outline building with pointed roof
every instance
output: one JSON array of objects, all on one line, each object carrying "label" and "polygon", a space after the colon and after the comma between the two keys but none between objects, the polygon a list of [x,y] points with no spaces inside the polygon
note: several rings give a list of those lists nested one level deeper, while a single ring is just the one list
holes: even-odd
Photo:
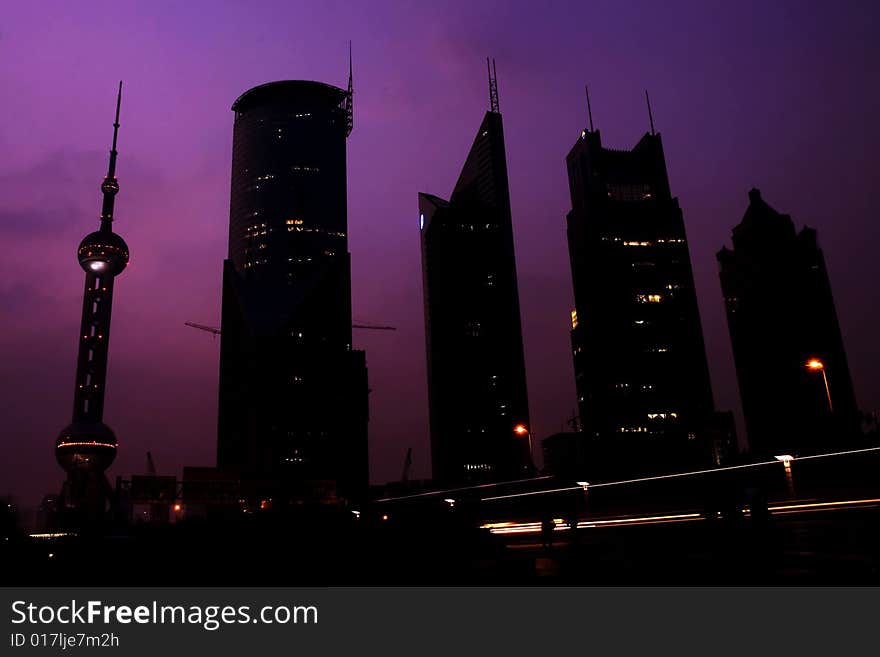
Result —
[{"label": "building with pointed roof", "polygon": [[496,77],[490,68],[490,110],[485,113],[449,201],[427,193],[419,193],[420,231],[422,257],[433,479],[444,483],[500,480],[530,473],[532,466],[530,454],[531,438],[507,169],[502,118],[499,109]]}]

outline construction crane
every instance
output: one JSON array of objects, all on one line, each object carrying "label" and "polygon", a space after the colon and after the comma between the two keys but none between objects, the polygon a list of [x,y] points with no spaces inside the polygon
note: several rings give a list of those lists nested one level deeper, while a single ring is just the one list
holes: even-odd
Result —
[{"label": "construction crane", "polygon": [[184,322],[185,325],[194,328],[212,333],[215,337],[221,334],[221,329],[217,327],[208,326],[187,321],[188,322]]},{"label": "construction crane", "polygon": [[[373,330],[378,330],[393,331],[398,330],[394,326],[359,323],[352,323],[352,329]],[[212,333],[215,337],[221,334],[221,329],[217,327],[205,325],[187,321],[186,320],[185,325],[193,328]]]}]

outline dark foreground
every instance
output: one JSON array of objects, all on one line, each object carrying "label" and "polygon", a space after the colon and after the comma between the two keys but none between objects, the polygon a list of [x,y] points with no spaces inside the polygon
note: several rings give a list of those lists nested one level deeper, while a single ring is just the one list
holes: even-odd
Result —
[{"label": "dark foreground", "polygon": [[707,518],[705,514],[680,512],[607,519],[581,517],[578,531],[572,531],[563,519],[557,519],[551,539],[534,519],[509,522],[492,530],[448,513],[395,523],[393,519],[364,521],[346,516],[314,517],[284,515],[224,524],[188,522],[162,527],[143,527],[116,536],[33,538],[18,536],[4,542],[2,556],[7,585],[261,585],[265,586],[390,585],[511,585],[534,584],[579,585],[700,585],[779,584],[880,585],[880,500],[861,498],[831,505],[811,499],[779,504],[769,518]]}]

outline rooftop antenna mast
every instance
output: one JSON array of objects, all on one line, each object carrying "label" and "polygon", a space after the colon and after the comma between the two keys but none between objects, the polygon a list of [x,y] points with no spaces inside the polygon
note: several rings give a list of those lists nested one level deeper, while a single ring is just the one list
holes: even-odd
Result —
[{"label": "rooftop antenna mast", "polygon": [[489,83],[490,111],[494,113],[500,113],[497,82],[497,72],[495,68],[495,60],[491,59],[491,67],[490,64],[490,60],[487,56],[487,67]]},{"label": "rooftop antenna mast", "polygon": [[650,100],[647,89],[645,91],[646,100],[650,123],[651,135],[656,135],[655,131],[653,118]]},{"label": "rooftop antenna mast", "polygon": [[351,41],[349,41],[349,76],[347,94],[345,101],[346,122],[346,138],[351,134],[353,127],[353,90],[352,57],[352,48]]},{"label": "rooftop antenna mast", "polygon": [[586,98],[587,104],[589,124],[590,128],[590,132],[594,132],[593,124],[593,120],[591,110],[590,98],[589,93],[588,85],[585,85]]}]

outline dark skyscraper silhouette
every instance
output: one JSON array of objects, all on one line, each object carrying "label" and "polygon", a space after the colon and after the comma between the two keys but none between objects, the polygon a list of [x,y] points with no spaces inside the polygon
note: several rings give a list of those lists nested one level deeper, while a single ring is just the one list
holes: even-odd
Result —
[{"label": "dark skyscraper silhouette", "polygon": [[124,240],[112,230],[115,197],[120,188],[115,175],[122,82],[120,81],[108,171],[101,185],[103,199],[99,230],[89,234],[80,243],[77,253],[79,264],[86,273],[77,365],[72,424],[62,430],[56,441],[56,459],[68,475],[62,494],[61,508],[74,509],[80,514],[79,521],[95,521],[104,513],[110,490],[103,473],[114,460],[117,449],[117,439],[112,429],[103,423],[103,414],[114,281],[129,263],[129,250]]},{"label": "dark skyscraper silhouette", "polygon": [[708,461],[711,450],[703,433],[714,406],[682,212],[670,190],[661,138],[652,127],[630,151],[605,148],[590,116],[590,129],[586,129],[566,157],[572,206],[566,220],[575,301],[571,335],[579,410],[585,440],[602,447],[608,475],[641,471],[669,471]]},{"label": "dark skyscraper silhouette", "polygon": [[424,193],[419,194],[420,222],[428,370],[433,477],[438,481],[455,482],[504,479],[530,472],[530,429],[504,137],[494,74],[490,72],[490,109],[484,117],[449,201]]},{"label": "dark skyscraper silhouette", "polygon": [[792,219],[768,206],[757,189],[749,191],[749,205],[740,223],[732,230],[733,249],[721,248],[717,256],[750,448],[755,456],[797,455],[842,447],[858,430],[857,407],[825,263],[815,230],[806,227],[797,233]]},{"label": "dark skyscraper silhouette", "polygon": [[257,86],[240,96],[231,107],[235,113],[228,259],[224,262],[218,442],[218,466],[240,472],[252,491],[300,500],[357,496],[368,484],[367,423],[368,419],[367,376],[364,352],[352,350],[350,258],[347,241],[346,140],[352,128],[352,92],[350,76],[348,90],[313,81],[280,81]]}]

